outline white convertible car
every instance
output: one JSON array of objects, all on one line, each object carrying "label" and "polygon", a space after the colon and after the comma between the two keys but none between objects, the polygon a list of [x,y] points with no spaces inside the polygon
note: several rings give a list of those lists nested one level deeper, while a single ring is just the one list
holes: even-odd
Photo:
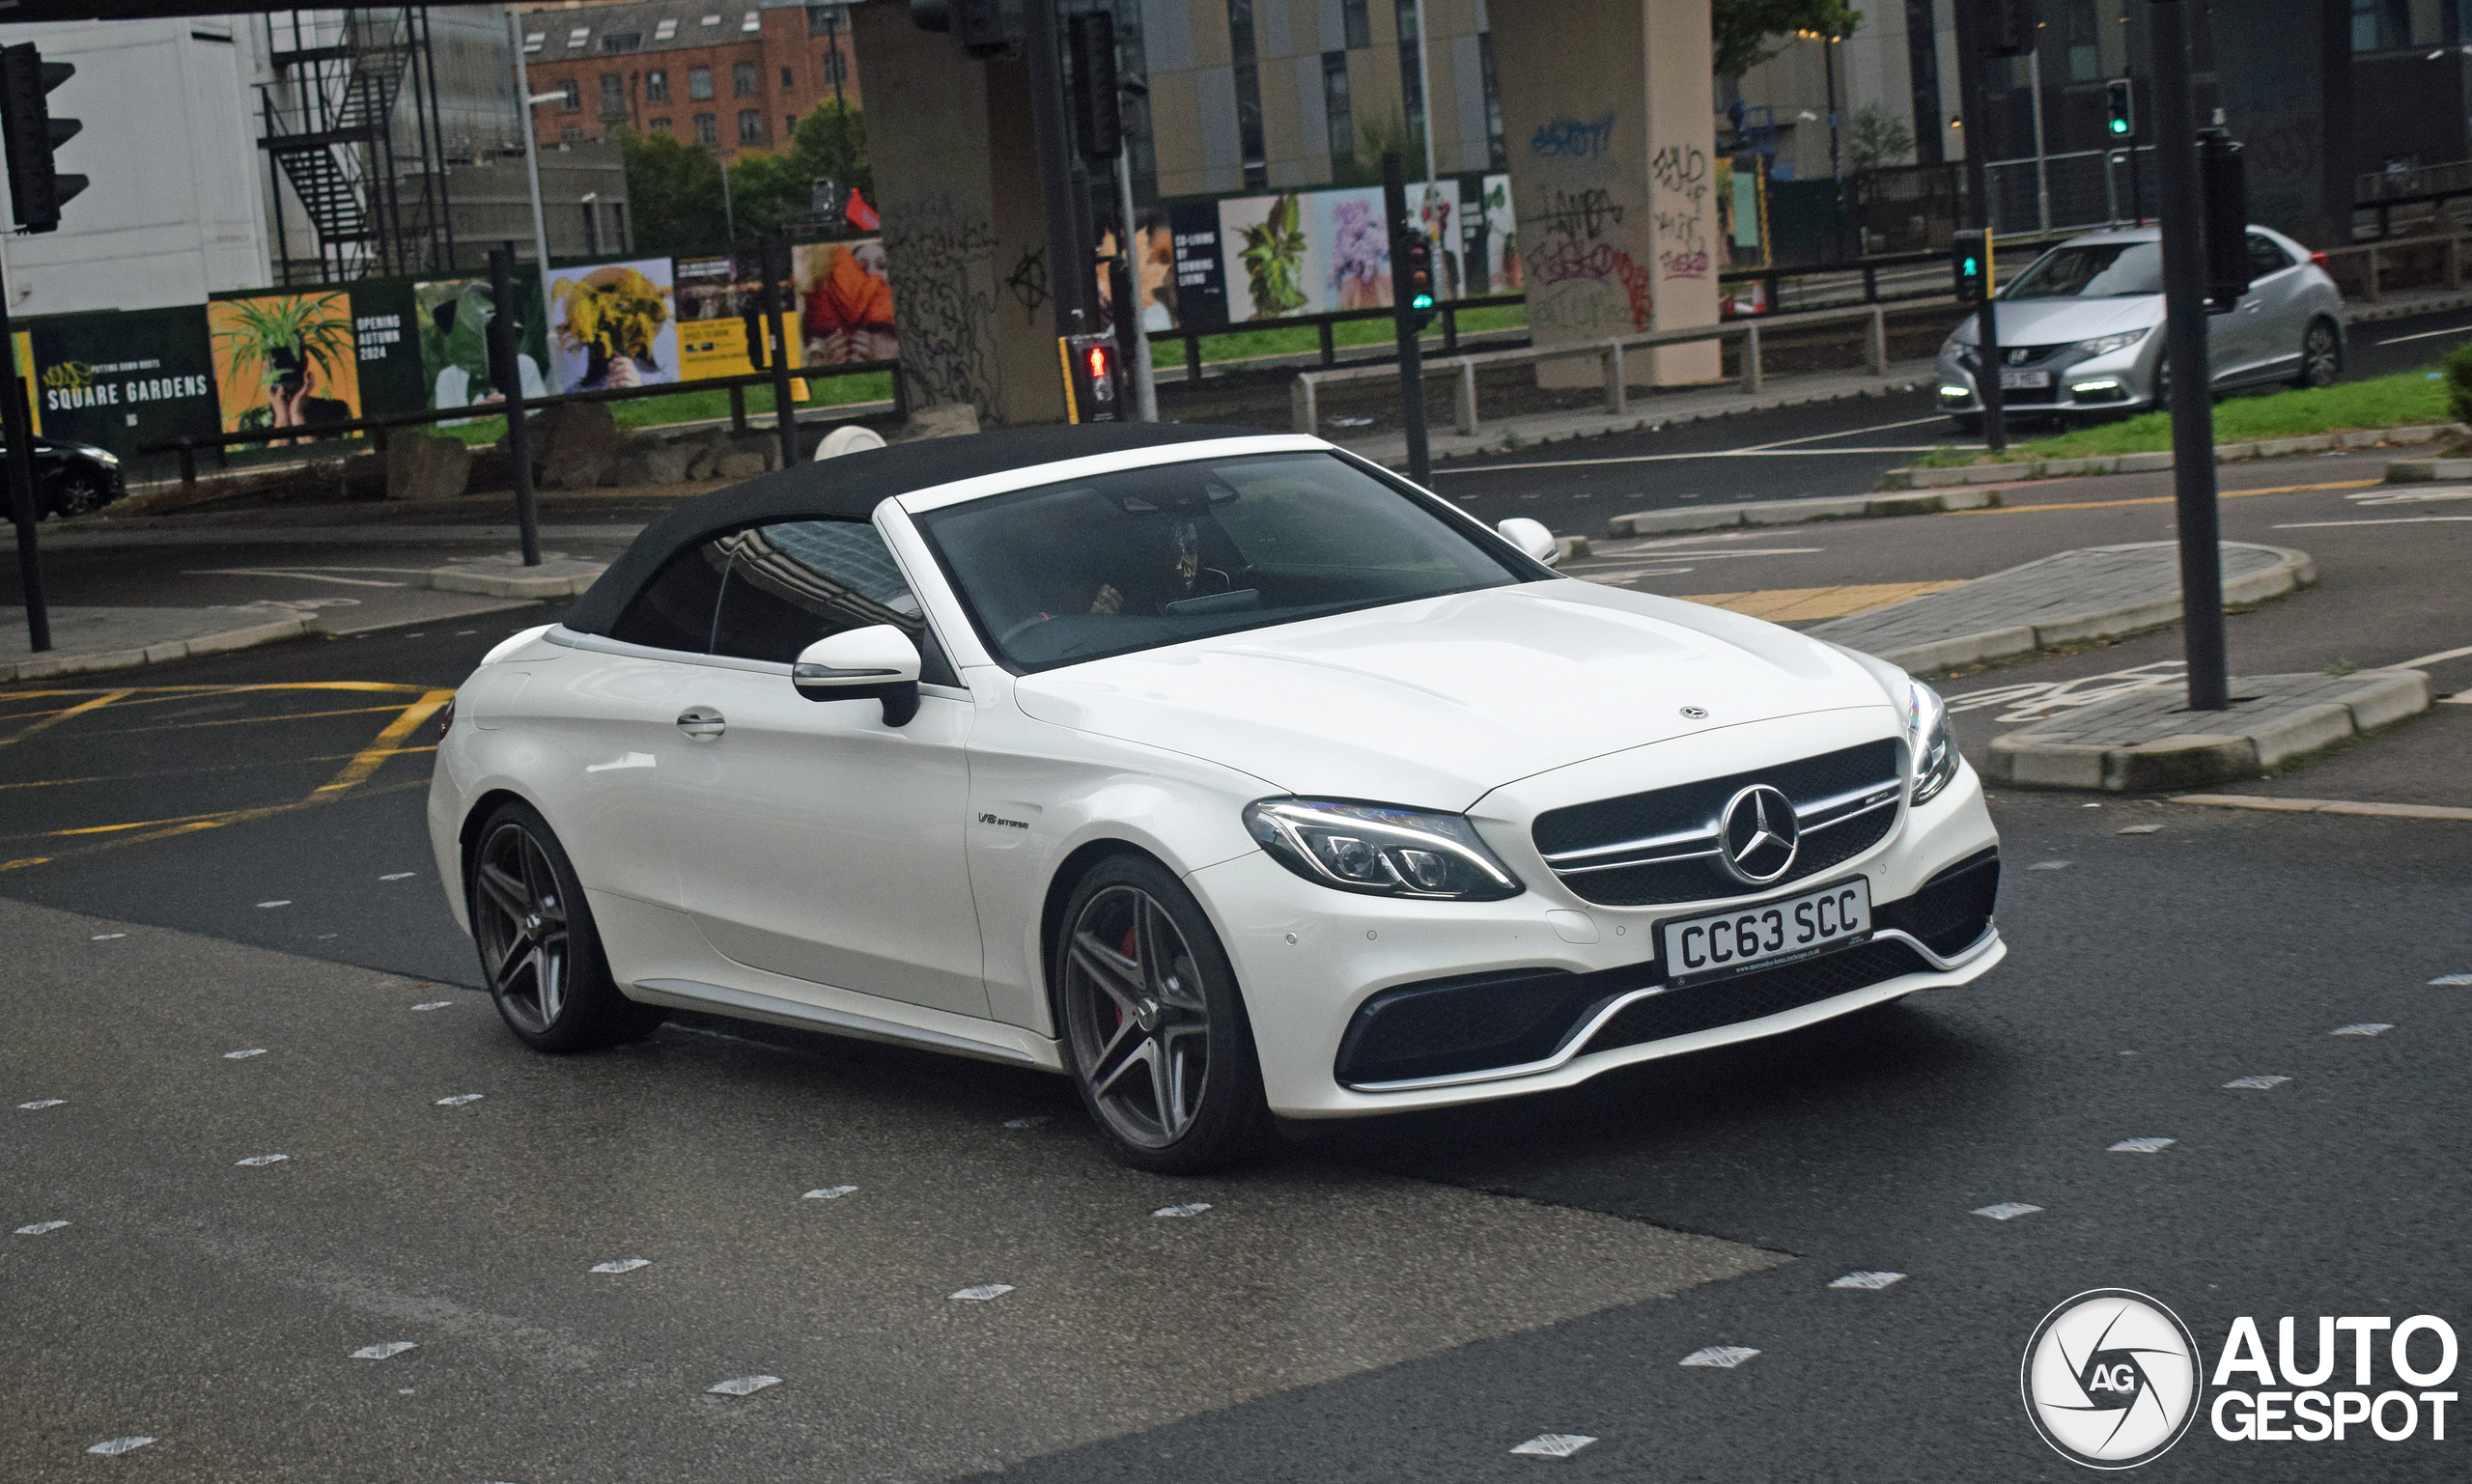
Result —
[{"label": "white convertible car", "polygon": [[436,857],[507,1023],[533,1048],[562,1051],[641,1035],[674,1006],[916,1046],[1066,1073],[1121,1156],[1154,1171],[1200,1171],[1248,1152],[1273,1124],[1458,1104],[1568,1086],[1621,1065],[1793,1029],[1923,990],[1965,985],[1996,964],[1997,837],[1935,694],[1892,666],[1722,609],[1557,576],[1550,535],[1530,520],[1496,529],[1320,439],[1194,426],[1034,429],[901,445],[783,470],[683,506],[656,521],[557,625],[518,633],[489,654],[449,710],[428,808]]}]

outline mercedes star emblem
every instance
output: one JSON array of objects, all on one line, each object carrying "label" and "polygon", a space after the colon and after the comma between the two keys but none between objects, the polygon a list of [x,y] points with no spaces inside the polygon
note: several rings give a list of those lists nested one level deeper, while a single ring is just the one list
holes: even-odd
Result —
[{"label": "mercedes star emblem", "polygon": [[1727,804],[1720,818],[1719,860],[1729,875],[1746,884],[1757,886],[1780,881],[1791,868],[1798,853],[1799,826],[1793,803],[1779,789],[1763,784],[1741,789]]},{"label": "mercedes star emblem", "polygon": [[1696,705],[1680,707],[1679,714],[1686,719],[1697,720],[1705,719],[1709,714],[1706,709]]}]

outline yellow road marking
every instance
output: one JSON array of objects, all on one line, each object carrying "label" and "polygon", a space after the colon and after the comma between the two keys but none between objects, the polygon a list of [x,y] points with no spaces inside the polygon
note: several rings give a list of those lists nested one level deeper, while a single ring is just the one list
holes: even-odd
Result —
[{"label": "yellow road marking", "polygon": [[82,733],[80,737],[101,737],[149,734],[176,730],[182,730],[395,712],[401,708],[394,705],[378,706],[254,716],[234,717]]},{"label": "yellow road marking", "polygon": [[431,689],[418,701],[408,707],[375,739],[372,744],[353,757],[332,781],[321,786],[317,793],[334,793],[350,789],[366,780],[390,756],[395,755],[395,744],[452,701],[456,693],[453,688]]},{"label": "yellow road marking", "polygon": [[43,716],[11,736],[0,740],[0,746],[12,744],[87,713],[108,706],[131,694],[129,689],[118,689],[97,695],[81,703]]},{"label": "yellow road marking", "polygon": [[[1942,513],[1950,515],[1975,516],[2174,504],[2175,496],[2156,496],[2100,501],[2045,503],[2026,505],[2006,505]],[[2384,480],[2356,480],[2265,488],[2218,490],[2218,498],[2233,498],[2280,493],[2357,489],[2383,484]]]},{"label": "yellow road marking", "polygon": [[1666,595],[1775,622],[1814,621],[1848,616],[1912,598],[1960,585],[1955,579],[1913,582],[1847,585],[1692,595],[1682,594]]},{"label": "yellow road marking", "polygon": [[[314,764],[347,761],[360,753],[337,753],[292,759],[155,770],[135,773],[21,781],[0,783],[0,791],[123,782],[241,770],[309,766]],[[395,755],[436,751],[435,744],[392,749]]]}]

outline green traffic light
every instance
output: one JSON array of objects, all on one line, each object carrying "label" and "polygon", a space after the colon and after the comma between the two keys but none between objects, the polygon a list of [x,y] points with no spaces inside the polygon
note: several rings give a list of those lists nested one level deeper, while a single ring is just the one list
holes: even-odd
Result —
[{"label": "green traffic light", "polygon": [[1968,256],[1962,263],[1962,272],[1968,276],[1973,276],[1980,271],[1978,260]]},{"label": "green traffic light", "polygon": [[1412,307],[1419,309],[1431,309],[1434,305],[1435,301],[1430,294],[1422,294],[1414,296],[1412,300]]},{"label": "green traffic light", "polygon": [[2128,121],[2116,118],[2109,122],[2110,132],[2116,135],[2128,133]]}]

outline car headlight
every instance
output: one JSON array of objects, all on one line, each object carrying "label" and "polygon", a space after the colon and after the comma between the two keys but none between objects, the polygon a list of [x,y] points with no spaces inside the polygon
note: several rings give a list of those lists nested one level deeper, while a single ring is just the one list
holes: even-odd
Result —
[{"label": "car headlight", "polygon": [[2150,327],[2141,328],[2080,341],[2077,348],[2088,354],[2096,356],[2126,349],[2137,344],[2145,338]]},{"label": "car headlight", "polygon": [[1950,728],[1946,705],[1934,689],[1922,682],[1908,679],[1906,719],[1917,762],[1912,802],[1919,806],[1940,794],[1955,776],[1961,760]]},{"label": "car headlight", "polygon": [[1301,878],[1336,889],[1389,896],[1433,899],[1498,900],[1521,894],[1525,886],[1491,854],[1465,816],[1372,803],[1285,798],[1257,800],[1244,809],[1246,827],[1273,857]]}]

